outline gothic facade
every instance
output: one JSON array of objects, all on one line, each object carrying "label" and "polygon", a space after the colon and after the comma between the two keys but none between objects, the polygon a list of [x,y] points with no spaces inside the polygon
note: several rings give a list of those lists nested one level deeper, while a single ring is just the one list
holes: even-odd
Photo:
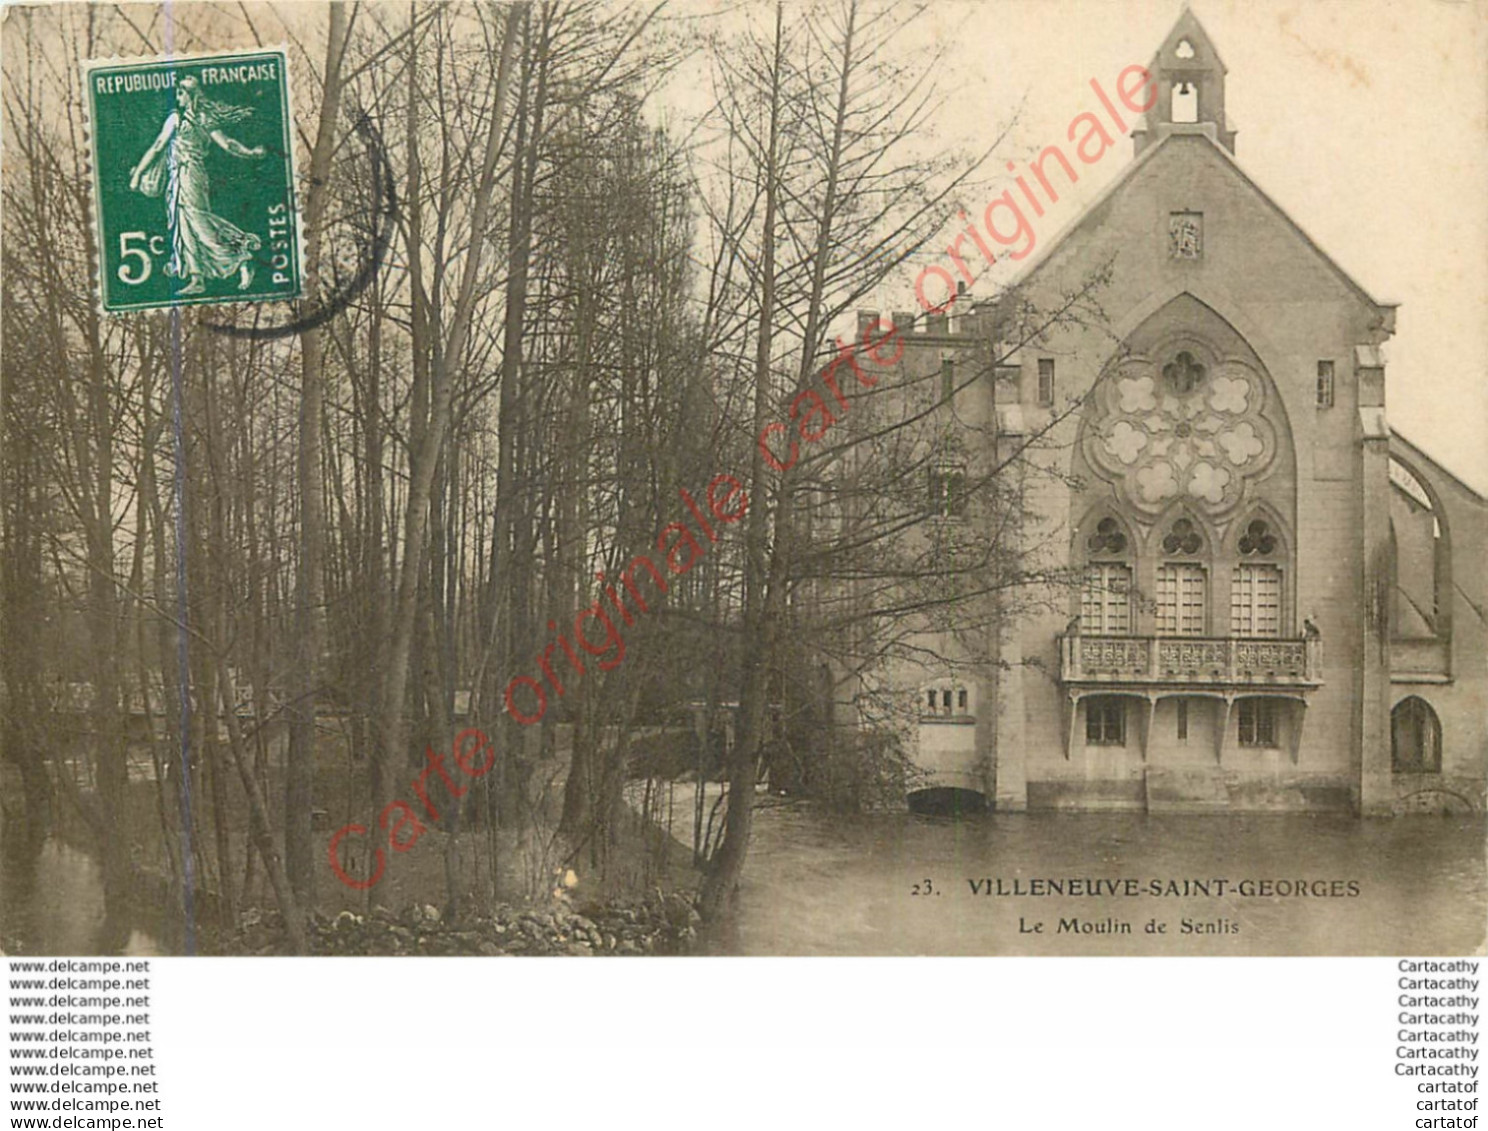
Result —
[{"label": "gothic facade", "polygon": [[[990,465],[1018,468],[1024,520],[1004,534],[1066,581],[994,622],[981,663],[947,633],[924,644],[949,662],[895,673],[918,706],[909,738],[926,795],[954,790],[1000,809],[1323,810],[1372,814],[1481,809],[1485,806],[1488,502],[1387,424],[1383,351],[1396,315],[1345,274],[1241,169],[1224,111],[1225,66],[1197,20],[1186,11],[1150,63],[1158,100],[1134,133],[1135,159],[1076,223],[1021,274],[1019,297],[1046,309],[1108,263],[1104,325],[1059,326],[1007,353],[1004,311],[963,296],[943,316],[891,316],[906,343],[900,373],[979,372],[941,405],[948,427],[969,429],[962,467],[932,469],[931,492],[957,489]],[[975,499],[931,521],[979,522]]]}]

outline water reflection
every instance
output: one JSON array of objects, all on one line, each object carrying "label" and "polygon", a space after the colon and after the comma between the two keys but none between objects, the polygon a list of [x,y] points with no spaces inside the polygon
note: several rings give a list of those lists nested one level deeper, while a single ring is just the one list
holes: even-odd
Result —
[{"label": "water reflection", "polygon": [[[797,803],[765,806],[755,816],[753,843],[736,913],[714,947],[723,953],[850,955],[933,954],[1250,955],[1481,954],[1488,925],[1484,817],[1365,820],[1323,815],[996,814],[982,818],[936,819],[902,813],[843,819]],[[6,852],[0,872],[0,938],[28,954],[151,955],[180,950],[172,928],[163,918],[107,919],[99,866],[86,853],[52,839],[31,859]],[[1151,880],[1213,879],[1358,882],[1359,896],[1152,896],[1144,890]],[[1139,879],[1144,893],[1132,898],[972,894],[970,882],[1001,879],[1005,892],[1036,879],[1127,879]],[[1060,922],[1128,923],[1130,934],[1060,932]],[[1183,919],[1214,931],[1182,934]],[[1168,925],[1164,935],[1146,931],[1149,920]]]},{"label": "water reflection", "polygon": [[49,839],[34,856],[10,847],[0,863],[0,937],[23,953],[57,955],[155,955],[163,953],[158,940],[158,929],[131,918],[106,916],[101,869],[88,854],[57,839]]},{"label": "water reflection", "polygon": [[[1018,954],[1325,955],[1481,953],[1488,930],[1488,883],[1485,879],[1485,820],[1481,817],[1364,820],[1328,815],[995,814],[981,819],[945,820],[896,813],[843,820],[799,804],[759,811],[737,913],[716,949],[743,954]],[[1357,880],[1358,896],[1152,896],[1145,889],[1150,879]],[[1139,877],[1144,889],[1140,896],[973,896],[969,881],[1002,878],[1006,892],[1019,880],[1065,877],[1104,879]],[[1131,935],[1058,930],[1061,920],[1097,927],[1109,922],[1130,924]],[[1211,930],[1182,934],[1182,921]],[[1166,924],[1166,933],[1145,930],[1149,921]],[[933,895],[911,894],[929,879]]]}]

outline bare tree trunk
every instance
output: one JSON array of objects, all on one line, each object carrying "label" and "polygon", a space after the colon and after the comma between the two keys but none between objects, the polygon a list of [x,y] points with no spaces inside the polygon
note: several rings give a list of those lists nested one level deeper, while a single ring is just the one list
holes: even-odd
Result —
[{"label": "bare tree trunk", "polygon": [[[227,479],[224,465],[227,455],[221,432],[217,388],[218,374],[237,372],[237,344],[230,339],[225,343],[229,354],[228,365],[218,367],[215,351],[208,352],[208,363],[202,371],[202,426],[209,486],[208,512],[198,577],[206,579],[201,624],[218,649],[228,641],[227,608],[230,579],[224,493]],[[220,920],[225,929],[236,928],[237,916],[230,833],[230,813],[217,716],[209,711],[203,716],[206,732],[203,746],[213,811]],[[199,680],[205,704],[215,702],[215,673],[207,669]],[[229,701],[224,709],[234,713],[236,703]]]},{"label": "bare tree trunk", "polygon": [[[731,901],[743,868],[752,821],[752,805],[757,759],[766,708],[768,652],[764,632],[767,622],[764,610],[769,563],[769,511],[764,492],[765,470],[759,444],[751,446],[750,484],[755,498],[748,517],[746,539],[744,632],[745,650],[739,726],[728,772],[728,805],[725,836],[703,885],[699,910],[706,921],[716,919]],[[772,408],[770,375],[775,307],[775,246],[778,197],[778,152],[780,125],[784,10],[777,2],[764,189],[765,202],[760,273],[761,291],[756,345],[753,435],[759,435],[769,420]]]},{"label": "bare tree trunk", "polygon": [[120,640],[117,584],[114,573],[112,400],[97,313],[89,313],[90,357],[88,405],[94,445],[92,499],[86,533],[89,580],[88,622],[92,657],[93,699],[91,714],[97,771],[97,785],[104,837],[101,847],[106,902],[110,918],[118,916],[131,895],[133,869],[128,850],[126,750],[120,709],[118,661]]},{"label": "bare tree trunk", "polygon": [[[766,711],[786,603],[792,536],[791,470],[786,469],[777,484],[774,533],[762,579],[754,576],[761,566],[764,501],[761,497],[750,514],[748,572],[746,614],[745,682],[741,698],[741,729],[729,775],[729,796],[724,839],[703,893],[703,915],[714,918],[730,901],[743,871],[752,821],[753,796],[764,747]],[[814,372],[823,335],[822,314],[838,204],[838,187],[850,100],[850,81],[856,60],[854,34],[857,11],[855,2],[848,4],[837,65],[838,85],[832,107],[832,134],[826,160],[826,182],[816,226],[810,285],[804,299],[805,317],[796,387],[804,387]],[[771,255],[776,154],[773,123],[780,76],[778,69],[772,77],[772,132],[767,167],[766,257]],[[769,321],[773,301],[762,301],[760,354],[757,360],[757,381],[767,379]],[[761,451],[758,443],[753,449],[751,474],[757,495],[761,495]],[[756,436],[761,434],[761,389],[756,385]],[[764,288],[772,288],[773,264],[762,272]],[[777,5],[777,63],[782,9]]]},{"label": "bare tree trunk", "polygon": [[51,830],[53,818],[53,792],[37,727],[42,711],[41,668],[35,661],[43,607],[42,510],[38,485],[44,481],[37,436],[20,423],[34,413],[35,379],[7,366],[0,388],[6,443],[0,450],[5,472],[0,497],[3,526],[0,541],[0,636],[6,643],[0,650],[0,666],[9,700],[0,729],[0,756],[20,768],[24,805],[20,816],[25,826],[20,838],[28,853],[38,853]]},{"label": "bare tree trunk", "polygon": [[252,774],[239,722],[230,706],[235,697],[235,687],[230,674],[220,656],[214,653],[212,658],[229,735],[229,745],[235,766],[248,801],[250,824],[250,836],[264,864],[282,916],[291,953],[301,955],[307,953],[304,917],[296,902],[272,835],[267,805]]},{"label": "bare tree trunk", "polygon": [[[301,512],[300,553],[296,586],[296,679],[290,718],[289,748],[285,782],[284,854],[287,875],[299,904],[307,910],[315,904],[315,882],[312,816],[316,757],[315,717],[324,648],[324,559],[325,531],[321,447],[324,407],[324,365],[322,333],[318,326],[301,330],[301,405],[299,431],[298,489]],[[318,128],[312,153],[304,218],[306,274],[312,288],[318,278],[329,173],[336,140],[336,127],[342,91],[341,67],[346,53],[347,15],[345,4],[330,4],[325,73]]]},{"label": "bare tree trunk", "polygon": [[[404,548],[391,624],[392,644],[389,652],[382,697],[382,762],[385,767],[400,765],[400,753],[406,757],[407,729],[404,708],[418,607],[418,592],[425,561],[432,487],[450,417],[453,372],[462,362],[474,306],[482,250],[488,225],[502,131],[502,111],[520,19],[525,15],[525,4],[509,7],[480,181],[471,206],[471,236],[452,318],[443,342],[432,352],[430,409],[427,427],[411,455],[403,541]],[[422,249],[413,245],[409,256],[421,256]]]}]

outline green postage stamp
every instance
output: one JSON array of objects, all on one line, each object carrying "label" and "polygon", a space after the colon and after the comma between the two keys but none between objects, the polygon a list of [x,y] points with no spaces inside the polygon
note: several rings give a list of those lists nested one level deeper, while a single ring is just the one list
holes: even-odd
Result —
[{"label": "green postage stamp", "polygon": [[301,293],[301,270],[286,59],[282,49],[83,64],[92,131],[93,184],[96,212],[100,299],[106,313],[196,304],[296,299]]}]

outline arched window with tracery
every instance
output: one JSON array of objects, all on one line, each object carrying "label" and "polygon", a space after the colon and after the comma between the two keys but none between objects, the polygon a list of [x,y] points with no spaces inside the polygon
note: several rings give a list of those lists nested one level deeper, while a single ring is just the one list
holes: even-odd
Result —
[{"label": "arched window with tracery", "polygon": [[1282,561],[1285,557],[1284,543],[1274,521],[1262,514],[1242,523],[1235,547],[1238,557],[1232,576],[1231,589],[1231,635],[1243,637],[1278,637],[1282,635],[1283,617]]},{"label": "arched window with tracery", "polygon": [[1437,714],[1426,701],[1416,696],[1411,696],[1397,704],[1391,714],[1392,771],[1399,773],[1440,773],[1442,730]]},{"label": "arched window with tracery", "polygon": [[1099,518],[1085,539],[1084,548],[1086,563],[1081,599],[1080,626],[1082,632],[1091,634],[1126,635],[1132,632],[1132,609],[1133,549],[1130,536],[1113,516]]},{"label": "arched window with tracery", "polygon": [[1208,587],[1207,540],[1201,527],[1192,517],[1180,516],[1169,523],[1159,545],[1164,558],[1156,573],[1156,628],[1159,635],[1204,635],[1207,627],[1207,591]]}]

